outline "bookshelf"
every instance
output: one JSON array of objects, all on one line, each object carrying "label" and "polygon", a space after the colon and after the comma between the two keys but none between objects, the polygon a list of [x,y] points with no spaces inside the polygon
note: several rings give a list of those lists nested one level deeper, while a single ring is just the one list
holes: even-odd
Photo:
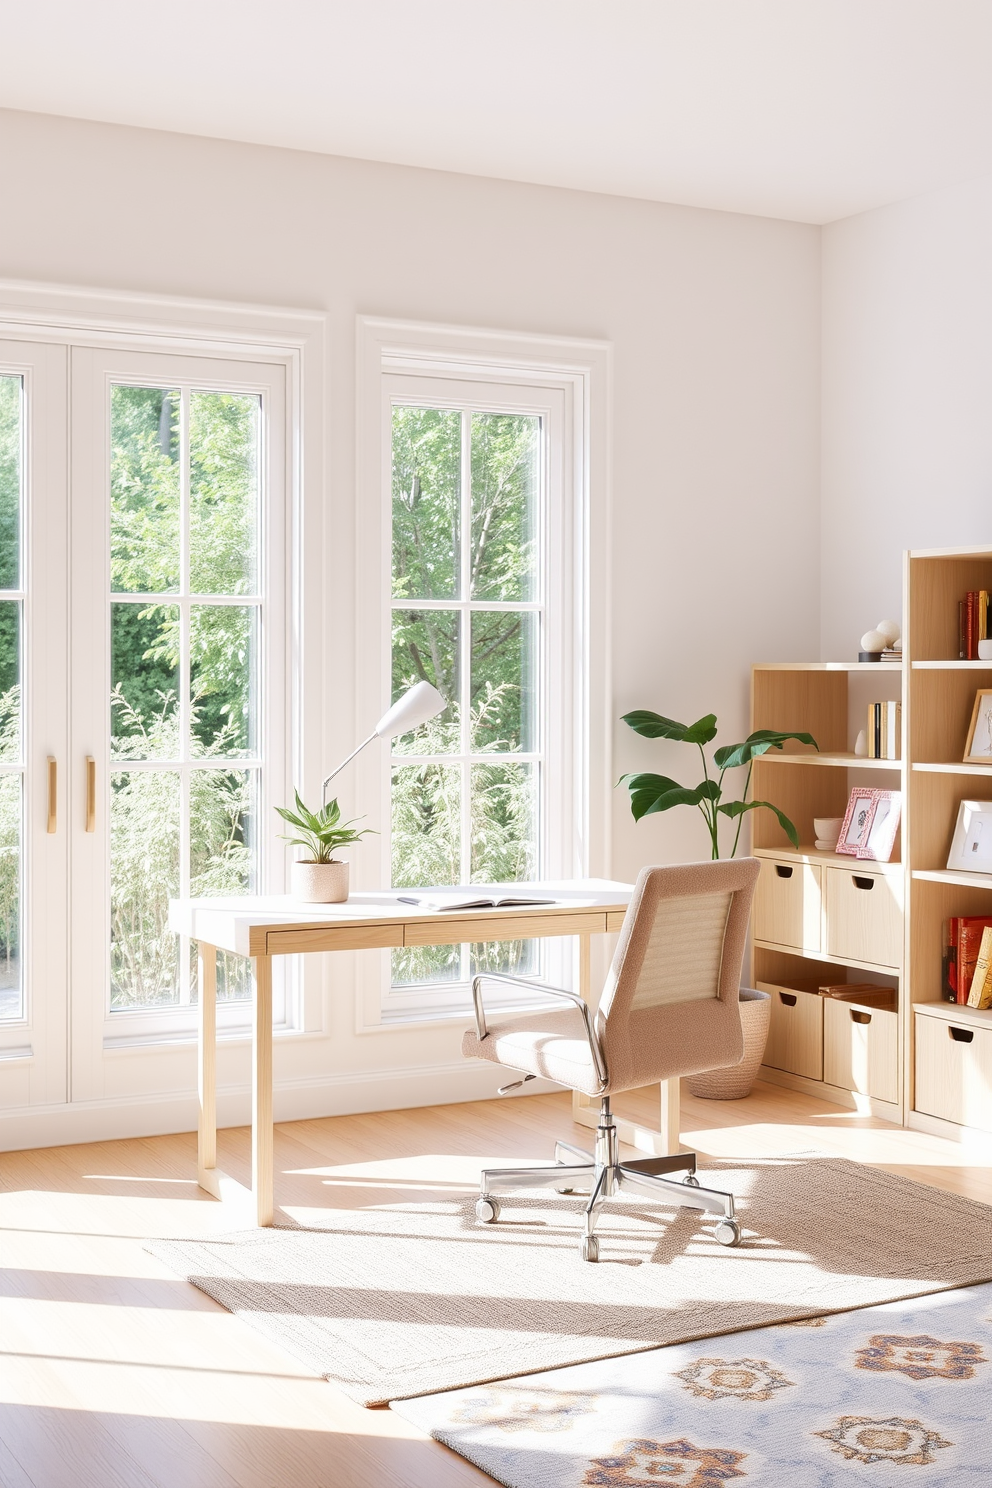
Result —
[{"label": "bookshelf", "polygon": [[[934,1134],[964,1139],[992,1133],[992,1014],[941,1001],[942,924],[953,915],[992,915],[992,875],[947,870],[946,861],[961,799],[992,799],[992,766],[962,762],[976,690],[992,686],[992,662],[958,659],[957,601],[970,589],[992,589],[992,547],[911,551],[904,558],[903,663],[759,663],[752,671],[752,728],[809,730],[821,745],[819,755],[798,744],[754,762],[753,797],[772,800],[797,824],[802,845],[797,853],[770,812],[752,815],[753,853],[763,862],[752,922],[752,977],[778,1000],[779,1025],[771,1038],[762,1077]],[[861,784],[902,790],[902,827],[889,864],[818,851],[813,846],[813,816],[842,816],[852,787]],[[854,736],[863,725],[866,703],[889,698],[902,702],[902,760],[864,760],[853,755]],[[883,1017],[867,1005],[850,1016],[870,1019],[850,1029],[835,1009],[826,1020],[815,989],[829,982],[869,983],[894,989],[897,1010]],[[853,1056],[830,1045],[854,1037]]]},{"label": "bookshelf", "polygon": [[902,1121],[901,1014],[860,1003],[827,1005],[818,987],[847,983],[892,989],[901,1008],[905,874],[898,840],[888,864],[815,849],[813,818],[843,816],[853,785],[904,789],[904,763],[856,756],[853,746],[871,701],[902,700],[904,671],[900,663],[759,663],[752,670],[752,728],[806,730],[819,742],[819,752],[794,742],[755,761],[752,779],[753,798],[772,800],[797,825],[801,846],[795,851],[772,812],[752,814],[752,850],[762,863],[752,922],[752,980],[773,995],[772,1029],[762,1074],[765,1079],[855,1108],[864,1107],[889,1120]]},{"label": "bookshelf", "polygon": [[958,660],[957,603],[969,589],[992,589],[992,551],[991,547],[912,551],[905,555],[904,648],[905,679],[904,739],[910,765],[907,775],[906,934],[905,962],[909,1001],[902,1031],[906,1124],[946,1137],[992,1132],[992,1015],[940,1001],[942,925],[951,915],[992,914],[992,875],[947,870],[945,864],[961,799],[992,799],[992,767],[962,762],[975,691],[992,685],[992,662]]}]

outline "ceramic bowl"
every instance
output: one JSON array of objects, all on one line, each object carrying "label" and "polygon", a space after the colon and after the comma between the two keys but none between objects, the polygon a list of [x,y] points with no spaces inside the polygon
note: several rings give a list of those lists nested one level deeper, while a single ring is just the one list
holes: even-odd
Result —
[{"label": "ceramic bowl", "polygon": [[814,818],[813,822],[816,839],[837,841],[844,818]]}]

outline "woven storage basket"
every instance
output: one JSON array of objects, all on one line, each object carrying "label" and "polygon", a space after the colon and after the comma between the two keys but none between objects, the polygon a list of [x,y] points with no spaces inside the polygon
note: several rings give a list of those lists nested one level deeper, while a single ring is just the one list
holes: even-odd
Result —
[{"label": "woven storage basket", "polygon": [[741,1099],[749,1094],[763,1059],[770,1024],[771,1004],[770,994],[749,988],[741,988],[739,996],[744,1045],[743,1059],[736,1065],[700,1073],[685,1079],[692,1096],[714,1099]]}]

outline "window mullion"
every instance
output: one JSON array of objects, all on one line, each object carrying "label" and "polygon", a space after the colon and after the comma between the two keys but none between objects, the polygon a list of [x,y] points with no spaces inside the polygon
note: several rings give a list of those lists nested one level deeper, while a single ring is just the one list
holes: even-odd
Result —
[{"label": "window mullion", "polygon": [[467,884],[471,879],[471,831],[470,768],[466,760],[471,750],[471,652],[472,642],[470,602],[471,598],[472,438],[471,412],[463,409],[461,416],[460,512],[460,628],[459,685],[461,797],[461,881]]}]

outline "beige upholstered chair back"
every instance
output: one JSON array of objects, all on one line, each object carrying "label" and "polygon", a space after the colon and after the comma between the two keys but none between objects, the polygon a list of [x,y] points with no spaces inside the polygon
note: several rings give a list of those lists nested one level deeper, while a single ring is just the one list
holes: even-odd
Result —
[{"label": "beige upholstered chair back", "polygon": [[597,1029],[605,1057],[611,1093],[737,1063],[744,1053],[739,1007],[739,987],[751,901],[760,866],[754,858],[646,868],[639,874],[597,1016]]}]

